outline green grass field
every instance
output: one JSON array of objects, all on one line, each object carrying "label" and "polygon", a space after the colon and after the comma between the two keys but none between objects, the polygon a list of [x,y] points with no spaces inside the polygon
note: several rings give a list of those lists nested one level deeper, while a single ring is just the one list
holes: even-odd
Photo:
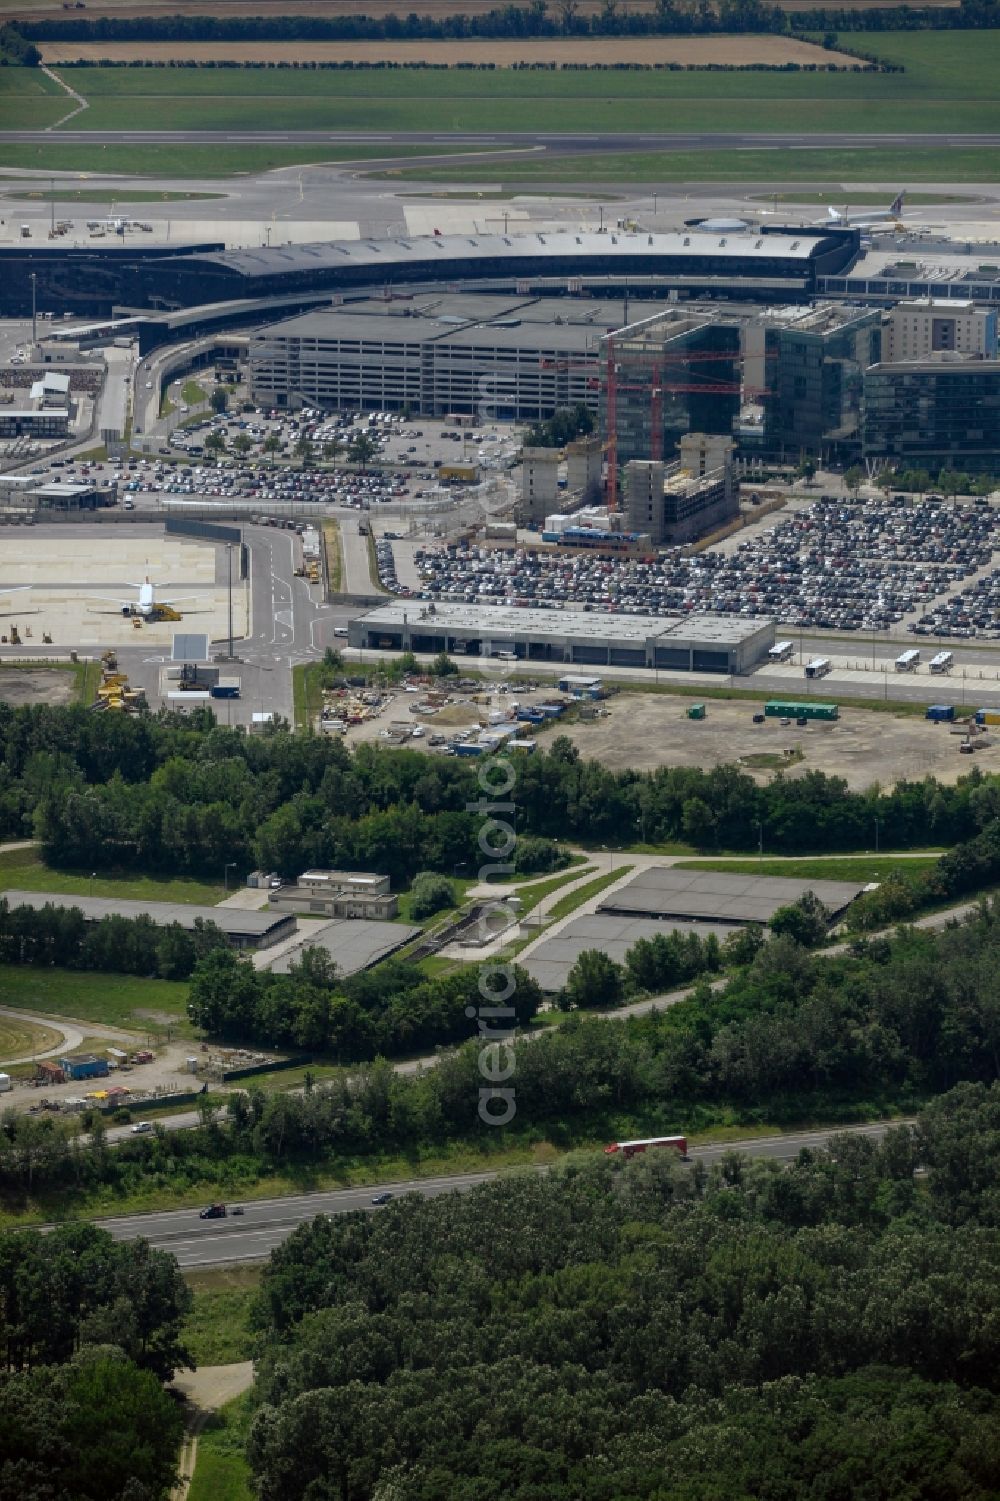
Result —
[{"label": "green grass field", "polygon": [[[905,73],[748,73],[629,71],[600,73],[499,70],[493,73],[420,69],[350,72],[345,71],[71,68],[59,74],[90,101],[85,121],[75,118],[71,127],[92,130],[129,128],[139,99],[148,128],[229,130],[370,129],[464,132],[511,128],[552,131],[752,131],[812,134],[827,132],[981,132],[1000,129],[1000,99],[995,83],[1000,57],[1000,30],[846,34],[842,40],[903,64]],[[46,91],[34,103],[42,111],[59,103]]]},{"label": "green grass field", "polygon": [[567,916],[590,899],[622,878],[632,870],[632,865],[623,864],[585,883],[580,887],[570,892],[553,904],[546,915],[550,920],[555,921]]},{"label": "green grass field", "polygon": [[938,857],[933,855],[911,857],[890,855],[849,856],[826,859],[764,859],[760,861],[754,858],[693,860],[678,862],[678,868],[805,880],[834,880],[866,882],[884,880],[890,873],[906,875],[923,874],[937,864]]},{"label": "green grass field", "polygon": [[120,1027],[143,1033],[165,1033],[169,1029],[173,1034],[194,1035],[186,1014],[188,984],[140,977],[23,966],[0,965],[0,992],[5,1004],[16,1010],[77,1020],[98,1026]]},{"label": "green grass field", "polygon": [[228,1364],[252,1358],[251,1337],[248,1325],[249,1303],[260,1282],[261,1268],[255,1265],[191,1269],[184,1276],[194,1296],[193,1308],[184,1323],[182,1340],[199,1366]]},{"label": "green grass field", "polygon": [[250,1469],[244,1453],[250,1413],[248,1397],[243,1396],[228,1404],[210,1418],[198,1439],[195,1469],[187,1495],[188,1501],[253,1501],[254,1495],[250,1485]]},{"label": "green grass field", "polygon": [[[65,78],[91,105],[68,129],[128,129],[141,102],[145,124],[161,129],[284,131],[303,128],[454,132],[510,129],[617,133],[627,131],[785,132],[806,137],[818,133],[977,133],[1000,129],[1000,97],[994,83],[1000,63],[1000,30],[989,31],[848,33],[841,40],[903,64],[904,73],[545,72],[406,69],[381,72],[91,67],[64,69]],[[995,179],[995,151],[975,146],[926,147],[910,146],[618,153],[609,150],[584,158],[532,152],[496,161],[478,151],[466,161],[393,168],[386,175],[459,183],[543,184],[709,181],[852,182],[989,181]],[[387,159],[427,156],[426,147],[272,143],[162,146],[60,146],[56,131],[51,144],[6,146],[1,165],[41,171],[56,169],[214,178],[320,161],[370,162],[375,172]],[[0,110],[26,127],[52,125],[66,113],[69,98],[38,70],[6,69],[0,75]]]},{"label": "green grass field", "polygon": [[50,892],[57,894],[174,902],[202,905],[215,905],[225,894],[223,885],[184,878],[156,878],[125,871],[119,875],[103,873],[91,877],[90,871],[70,871],[54,870],[45,864],[37,846],[13,850],[0,851],[0,891],[7,889]]}]

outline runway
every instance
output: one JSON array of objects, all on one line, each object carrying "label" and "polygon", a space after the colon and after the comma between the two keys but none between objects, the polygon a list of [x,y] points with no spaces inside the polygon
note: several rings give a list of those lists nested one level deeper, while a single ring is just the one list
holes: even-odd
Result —
[{"label": "runway", "polygon": [[[492,160],[506,152],[545,151],[562,157],[612,152],[621,153],[742,149],[811,149],[1000,147],[1000,134],[834,132],[822,134],[739,132],[634,132],[589,134],[549,132],[498,132],[457,135],[426,131],[236,130],[118,131],[53,130],[0,130],[0,144],[42,145],[77,144],[96,146],[319,144],[342,147],[351,145],[444,148],[426,153],[437,158],[449,154],[464,157],[479,150],[488,152]],[[419,163],[420,159],[409,155],[402,159],[408,167]],[[362,161],[366,169],[380,164],[367,155]],[[392,160],[391,150],[384,160]]]}]

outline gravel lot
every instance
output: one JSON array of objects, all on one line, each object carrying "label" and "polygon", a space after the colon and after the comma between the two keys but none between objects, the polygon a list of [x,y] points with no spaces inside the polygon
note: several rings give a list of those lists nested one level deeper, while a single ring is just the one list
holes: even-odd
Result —
[{"label": "gravel lot", "polygon": [[782,727],[776,719],[753,725],[756,703],[707,700],[707,718],[699,722],[685,718],[692,699],[650,694],[628,694],[607,700],[608,717],[560,726],[539,739],[545,746],[553,733],[567,734],[583,753],[616,768],[654,769],[661,766],[710,766],[735,762],[739,757],[774,755],[775,764],[763,767],[748,765],[744,769],[762,783],[771,778],[789,749],[803,753],[785,772],[791,778],[817,770],[844,777],[852,790],[863,790],[877,780],[882,786],[931,775],[948,784],[970,771],[973,760],[982,771],[1000,770],[1000,742],[978,752],[974,758],[958,754],[959,736],[950,734],[947,727],[913,716],[899,716],[850,708],[841,710],[841,718],[835,723],[810,722],[808,728]]}]

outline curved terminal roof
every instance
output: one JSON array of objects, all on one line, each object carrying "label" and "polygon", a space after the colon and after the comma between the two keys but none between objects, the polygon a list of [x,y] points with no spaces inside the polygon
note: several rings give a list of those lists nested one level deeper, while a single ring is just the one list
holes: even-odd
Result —
[{"label": "curved terminal roof", "polygon": [[[599,257],[603,260],[646,260],[654,272],[664,258],[701,256],[734,260],[781,260],[807,261],[832,244],[826,235],[765,230],[756,236],[746,235],[743,221],[720,221],[720,229],[706,227],[680,232],[569,231],[435,236],[372,240],[336,241],[253,248],[198,255],[199,262],[217,264],[249,277],[349,265],[392,268],[403,271],[417,264],[438,263],[444,268],[450,263],[493,259],[516,260],[518,256],[559,261],[575,258]],[[739,234],[735,243],[728,236]]]}]

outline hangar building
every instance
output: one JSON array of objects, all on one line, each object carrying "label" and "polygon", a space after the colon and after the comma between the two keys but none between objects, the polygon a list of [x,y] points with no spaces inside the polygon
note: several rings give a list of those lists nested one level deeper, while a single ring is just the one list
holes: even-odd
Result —
[{"label": "hangar building", "polygon": [[746,674],[765,659],[775,637],[774,622],[768,619],[704,615],[677,617],[614,614],[602,615],[570,609],[556,611],[464,604],[421,604],[410,600],[385,604],[349,622],[349,646],[372,651],[446,652],[537,663],[584,664],[718,673],[723,675]]}]

